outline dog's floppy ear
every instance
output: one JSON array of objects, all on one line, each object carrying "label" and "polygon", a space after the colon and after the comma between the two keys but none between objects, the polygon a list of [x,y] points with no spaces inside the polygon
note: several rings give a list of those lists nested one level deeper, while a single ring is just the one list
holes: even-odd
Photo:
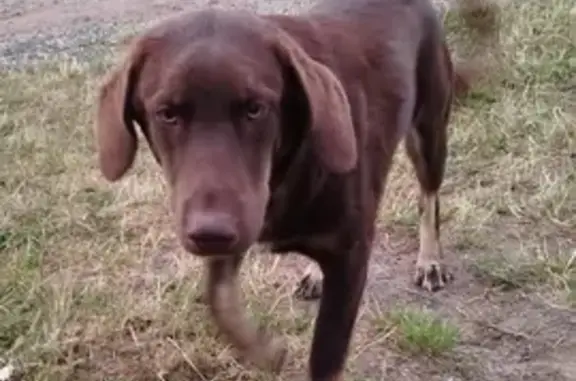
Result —
[{"label": "dog's floppy ear", "polygon": [[137,151],[137,138],[133,123],[134,116],[131,104],[131,99],[134,83],[135,72],[140,65],[141,55],[137,48],[132,48],[119,66],[115,67],[109,72],[99,90],[97,101],[95,131],[100,169],[105,178],[110,181],[115,181],[121,178],[132,165]]},{"label": "dog's floppy ear", "polygon": [[329,68],[310,57],[297,42],[284,32],[280,30],[274,45],[277,53],[282,63],[292,69],[307,100],[308,106],[310,112],[309,119],[314,148],[318,154],[321,161],[330,171],[337,173],[343,173],[351,170],[357,165],[358,157],[355,133],[351,113],[350,105],[343,86],[336,76]]}]

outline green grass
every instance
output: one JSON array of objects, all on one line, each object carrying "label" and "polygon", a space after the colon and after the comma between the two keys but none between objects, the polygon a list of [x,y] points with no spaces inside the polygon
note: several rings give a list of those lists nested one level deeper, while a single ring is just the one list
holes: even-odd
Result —
[{"label": "green grass", "polygon": [[432,313],[424,310],[420,310],[405,308],[391,311],[387,315],[376,320],[374,324],[381,329],[393,331],[392,337],[399,349],[413,355],[443,356],[449,354],[455,347],[458,343],[459,335],[459,331],[458,327],[436,316]]},{"label": "green grass", "polygon": [[[180,251],[172,232],[161,174],[144,144],[129,177],[116,184],[107,184],[98,171],[92,135],[95,88],[110,58],[89,64],[68,60],[21,72],[7,71],[0,73],[0,270],[0,358],[17,360],[29,381],[96,380],[268,380],[272,377],[241,361],[214,328],[204,305],[198,303],[201,268],[199,261]],[[502,298],[516,291],[545,300],[557,308],[573,308],[576,303],[576,236],[576,101],[574,82],[576,48],[569,38],[571,0],[513,0],[503,11],[501,42],[503,64],[494,80],[477,88],[454,112],[445,184],[442,191],[443,242],[447,251],[456,252],[466,269],[481,281],[464,287],[494,288]],[[376,310],[376,304],[367,299],[351,351],[350,371],[361,373],[360,379],[424,380],[438,370],[432,364],[406,353],[426,353],[433,356],[460,351],[460,333],[480,301],[457,304],[464,313],[448,325],[419,310],[377,314],[386,317],[387,331],[365,318]],[[291,299],[291,290],[299,275],[284,259],[278,266],[271,258],[253,256],[243,269],[245,304],[256,319],[285,337],[292,356],[283,380],[300,379],[307,360],[314,316]],[[381,223],[390,226],[407,226],[410,234],[417,231],[415,176],[403,152],[399,153],[382,210]],[[409,298],[413,293],[399,290],[408,286],[411,273],[394,269],[397,279],[378,291],[384,297]],[[388,361],[395,372],[414,371],[394,378],[369,367]],[[449,299],[470,290],[455,289]],[[487,352],[479,352],[478,362],[486,360]],[[525,315],[526,322],[543,318]],[[491,352],[504,351],[499,343]]]}]

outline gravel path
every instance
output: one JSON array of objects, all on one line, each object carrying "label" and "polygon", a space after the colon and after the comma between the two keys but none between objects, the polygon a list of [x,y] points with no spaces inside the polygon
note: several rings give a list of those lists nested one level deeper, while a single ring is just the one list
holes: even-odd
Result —
[{"label": "gravel path", "polygon": [[310,5],[312,0],[289,1],[285,0],[115,0],[0,0],[0,69],[17,68],[51,58],[62,56],[69,56],[82,60],[88,60],[103,51],[105,46],[114,41],[121,33],[140,28],[149,23],[173,13],[188,9],[208,7],[246,8],[266,12],[277,12],[290,13]]},{"label": "gravel path", "polygon": [[[11,68],[20,68],[50,58],[61,56],[73,57],[80,60],[88,60],[105,51],[105,46],[116,40],[121,33],[140,28],[157,19],[182,10],[206,7],[246,8],[264,12],[292,13],[310,6],[315,0],[92,0],[0,0],[0,70]],[[450,0],[435,0],[442,3]]]}]

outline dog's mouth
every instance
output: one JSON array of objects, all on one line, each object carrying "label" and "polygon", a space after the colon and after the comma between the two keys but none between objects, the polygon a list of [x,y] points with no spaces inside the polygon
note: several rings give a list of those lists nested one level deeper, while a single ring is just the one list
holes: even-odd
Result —
[{"label": "dog's mouth", "polygon": [[205,240],[200,243],[192,241],[188,238],[184,238],[182,241],[183,246],[186,251],[191,254],[200,257],[226,257],[243,254],[246,250],[240,249],[239,245],[235,245],[231,246],[228,242],[217,239],[211,240]]},{"label": "dog's mouth", "polygon": [[201,257],[212,257],[238,255],[245,253],[250,248],[252,241],[238,230],[235,224],[224,224],[214,223],[209,219],[207,223],[193,224],[180,230],[180,240],[185,250],[191,254]]}]

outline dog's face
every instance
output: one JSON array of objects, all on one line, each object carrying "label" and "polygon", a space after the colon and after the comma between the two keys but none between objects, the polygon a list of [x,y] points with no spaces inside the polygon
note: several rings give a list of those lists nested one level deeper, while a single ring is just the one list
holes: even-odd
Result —
[{"label": "dog's face", "polygon": [[275,154],[292,131],[303,131],[303,139],[310,139],[320,161],[331,172],[345,172],[353,168],[357,162],[356,143],[347,99],[341,84],[328,68],[313,60],[288,36],[258,17],[211,11],[186,15],[162,25],[137,38],[123,64],[111,72],[101,89],[96,127],[101,170],[107,179],[114,181],[120,178],[132,164],[137,146],[133,122],[139,125],[164,173],[170,188],[177,233],[186,250],[199,255],[224,255],[244,252],[257,239],[263,224],[270,191],[269,182]]}]

